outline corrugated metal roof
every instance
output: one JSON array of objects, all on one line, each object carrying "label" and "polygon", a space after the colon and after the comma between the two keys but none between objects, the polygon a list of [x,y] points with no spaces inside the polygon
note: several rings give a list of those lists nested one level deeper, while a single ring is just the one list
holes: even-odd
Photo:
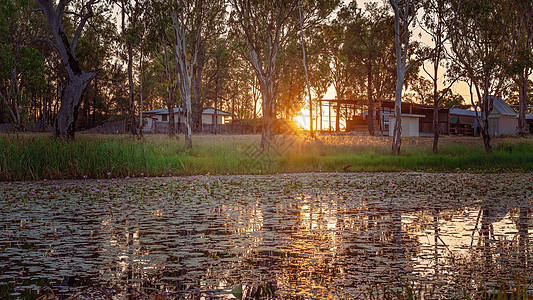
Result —
[{"label": "corrugated metal roof", "polygon": [[[502,99],[495,96],[489,96],[490,98],[493,102],[493,111],[490,113],[492,114],[496,113],[502,115],[513,116],[517,116],[516,112],[504,101]],[[459,115],[475,117],[475,111],[471,110],[459,109],[455,108],[451,108],[449,112],[452,115]],[[481,115],[481,111],[478,111],[478,114]]]},{"label": "corrugated metal roof", "polygon": [[500,98],[495,96],[489,96],[490,98],[493,102],[493,106],[494,110],[495,110],[502,115],[506,115],[515,116],[517,115],[515,111],[504,101]]},{"label": "corrugated metal roof", "polygon": [[[214,108],[204,108],[202,114],[207,114],[214,115],[215,112]],[[232,115],[231,114],[227,112],[219,110],[217,110],[217,115],[228,116]]]},{"label": "corrugated metal roof", "polygon": [[[168,108],[159,108],[161,109],[157,109],[143,112],[143,114],[153,114],[164,115],[168,115]],[[182,108],[174,108],[174,113],[178,113],[181,109]]]},{"label": "corrugated metal roof", "polygon": [[456,108],[451,108],[449,112],[450,115],[457,115],[468,116],[475,117],[476,116],[476,112],[471,110],[458,109]]}]

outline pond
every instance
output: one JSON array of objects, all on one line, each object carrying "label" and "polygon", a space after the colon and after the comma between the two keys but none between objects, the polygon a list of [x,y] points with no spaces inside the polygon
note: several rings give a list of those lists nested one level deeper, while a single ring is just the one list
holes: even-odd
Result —
[{"label": "pond", "polygon": [[385,296],[413,293],[418,297],[445,299],[469,295],[474,297],[516,289],[533,290],[533,244],[532,233],[533,180],[530,173],[518,174],[409,173],[331,173],[145,178],[0,183],[0,298],[33,298],[48,293],[63,299],[74,296],[84,299],[110,298],[171,299],[300,298],[380,298]]}]

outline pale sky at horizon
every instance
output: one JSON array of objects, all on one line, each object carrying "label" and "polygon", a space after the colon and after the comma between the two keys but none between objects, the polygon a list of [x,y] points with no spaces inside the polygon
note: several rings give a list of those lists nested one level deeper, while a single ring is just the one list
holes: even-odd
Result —
[{"label": "pale sky at horizon", "polygon": [[[456,94],[462,95],[466,102],[469,102],[469,96],[470,98],[468,87],[466,83],[462,82],[458,82],[452,87],[452,91]],[[379,3],[383,3],[386,5],[388,1],[384,0],[356,0],[359,8],[364,8],[365,4],[370,2]],[[335,91],[332,85],[328,90],[324,97],[324,98],[329,99],[333,99],[335,96]],[[439,89],[445,88],[442,78],[439,82]],[[417,31],[413,36],[414,40],[419,40],[418,36],[419,32]],[[352,2],[349,0],[342,0],[346,4]],[[427,36],[425,42],[423,36],[422,42],[428,43]],[[426,63],[426,67],[429,71],[430,64]],[[429,79],[425,74],[421,71],[423,76]]]}]

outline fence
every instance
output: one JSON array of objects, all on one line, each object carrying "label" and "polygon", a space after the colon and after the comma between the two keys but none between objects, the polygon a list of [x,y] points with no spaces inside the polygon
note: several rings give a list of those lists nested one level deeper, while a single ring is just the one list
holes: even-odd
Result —
[{"label": "fence", "polygon": [[[216,133],[227,134],[250,134],[254,133],[254,128],[252,125],[244,124],[238,124],[220,124],[216,125]],[[168,133],[169,129],[169,122],[155,122],[151,130],[145,129],[144,132],[147,133]],[[202,124],[201,133],[215,133],[215,124]],[[176,126],[176,131],[182,133],[186,131],[185,124],[179,122]],[[260,128],[258,126],[257,132],[260,132]]]}]

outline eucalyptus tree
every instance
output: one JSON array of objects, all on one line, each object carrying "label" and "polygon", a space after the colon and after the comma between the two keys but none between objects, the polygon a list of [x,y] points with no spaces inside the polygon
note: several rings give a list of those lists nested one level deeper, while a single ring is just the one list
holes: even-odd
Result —
[{"label": "eucalyptus tree", "polygon": [[316,96],[315,107],[316,124],[320,117],[320,123],[314,129],[323,131],[322,105],[320,103],[332,83],[331,78],[329,75],[331,72],[331,68],[330,64],[331,60],[329,56],[328,49],[329,45],[327,43],[328,39],[324,39],[323,36],[324,31],[322,30],[315,35],[311,36],[311,42],[309,46],[309,64],[310,70],[309,79],[311,88]]},{"label": "eucalyptus tree", "polygon": [[195,97],[202,97],[201,91],[202,71],[204,65],[205,53],[205,40],[213,28],[212,24],[224,18],[225,8],[223,1],[185,0],[174,0],[172,4],[172,26],[174,33],[175,60],[178,77],[178,85],[185,112],[185,119],[186,127],[185,142],[188,147],[192,147],[192,103],[193,91]]},{"label": "eucalyptus tree", "polygon": [[409,82],[409,86],[408,91],[405,92],[403,96],[404,101],[413,103],[417,103],[427,105],[433,105],[433,81],[426,79],[423,75],[417,74],[415,78]]},{"label": "eucalyptus tree", "polygon": [[247,58],[254,69],[259,83],[262,97],[263,125],[261,143],[262,150],[268,152],[273,134],[273,127],[275,119],[276,91],[276,77],[279,77],[278,60],[278,53],[285,45],[290,35],[294,35],[295,25],[290,19],[294,12],[297,6],[297,1],[263,1],[231,0],[230,2],[234,11],[233,20],[237,30],[240,32],[245,41],[248,53]]},{"label": "eucalyptus tree", "polygon": [[229,95],[228,88],[229,74],[232,64],[229,63],[230,58],[233,54],[232,40],[228,37],[227,14],[226,9],[226,1],[222,0],[206,1],[202,6],[201,13],[196,16],[197,20],[196,23],[201,22],[202,24],[200,33],[198,37],[199,41],[191,43],[191,52],[198,52],[197,61],[192,67],[192,86],[193,90],[192,107],[192,121],[196,131],[201,131],[202,127],[202,113],[206,103],[207,97],[205,89],[210,87],[204,86],[208,79],[213,77],[217,78],[218,83],[217,98],[217,103],[226,96],[226,101]]},{"label": "eucalyptus tree", "polygon": [[395,101],[395,121],[393,133],[392,150],[392,155],[399,155],[400,153],[402,128],[401,123],[401,112],[402,92],[407,72],[418,63],[413,57],[413,48],[411,44],[411,38],[413,27],[416,22],[416,17],[419,6],[418,1],[406,0],[389,0],[394,12],[394,35],[396,58],[396,70],[397,76],[396,80]]},{"label": "eucalyptus tree", "polygon": [[[296,34],[300,28],[297,0],[287,1],[278,0],[270,1],[230,0],[233,12],[233,23],[243,38],[247,49],[247,58],[254,70],[259,83],[262,97],[263,125],[261,147],[263,151],[268,152],[270,148],[270,142],[273,136],[276,116],[276,83],[281,77],[280,70],[278,66],[278,54],[284,51],[288,40],[297,38]],[[302,1],[302,28],[315,26],[326,20],[339,2],[335,0],[326,0],[322,1]]]},{"label": "eucalyptus tree", "polygon": [[[232,111],[233,122],[249,123],[253,128],[253,133],[257,133],[257,128],[258,118],[261,114],[260,90],[256,76],[254,71],[250,69],[241,49],[247,47],[232,36],[230,40],[233,40],[231,53],[229,63],[228,76],[225,90],[230,101],[226,101],[220,105],[229,111]],[[206,85],[210,85],[208,81]]]},{"label": "eucalyptus tree", "polygon": [[[172,18],[175,41],[174,40],[176,69],[179,78],[178,83],[181,98],[184,106],[186,131],[185,134],[185,143],[188,148],[192,147],[192,116],[191,93],[193,74],[193,66],[196,65],[201,41],[200,37],[202,30],[203,20],[197,16],[201,15],[203,2],[202,0],[194,1],[174,0],[173,5]],[[192,34],[193,45],[189,59],[187,51],[188,50],[186,38]]]},{"label": "eucalyptus tree", "polygon": [[514,51],[515,55],[508,65],[507,73],[518,87],[518,102],[519,106],[518,121],[518,135],[525,136],[528,132],[526,120],[526,114],[528,98],[528,79],[533,70],[533,40],[528,37],[528,30],[533,24],[531,21],[531,16],[533,9],[533,3],[528,0],[507,0],[502,6],[503,28],[506,44],[510,52]]},{"label": "eucalyptus tree", "polygon": [[[205,97],[201,97],[201,88],[195,93],[195,97],[199,96],[195,103],[198,108],[197,117],[192,119],[201,129],[201,113],[204,107],[206,100],[211,100],[215,109],[214,114],[214,119],[217,120],[218,111],[222,106],[222,101],[233,101],[236,95],[232,92],[235,90],[231,85],[232,82],[238,84],[239,79],[237,75],[231,78],[230,72],[234,71],[231,65],[231,61],[234,54],[231,48],[230,41],[227,37],[219,37],[207,41],[211,47],[207,53],[207,62],[204,70],[206,87],[205,88]],[[217,133],[217,121],[214,124],[214,132]]]},{"label": "eucalyptus tree", "polygon": [[438,125],[439,121],[439,106],[441,101],[448,91],[458,78],[457,76],[452,76],[448,73],[447,87],[441,93],[438,88],[438,82],[441,78],[442,69],[440,67],[448,60],[449,56],[445,48],[449,44],[450,34],[450,29],[454,26],[453,9],[453,5],[450,1],[442,0],[426,0],[423,4],[424,13],[422,16],[421,27],[431,39],[431,44],[427,49],[429,60],[432,65],[432,69],[430,73],[423,64],[423,69],[426,75],[431,79],[433,94],[433,130],[434,134],[433,147],[433,152],[438,153],[438,142],[440,134]]},{"label": "eucalyptus tree", "polygon": [[306,88],[305,73],[302,62],[302,51],[300,38],[294,38],[286,42],[283,52],[279,52],[277,60],[277,67],[280,71],[276,81],[276,118],[290,119],[300,111],[304,107],[308,107],[309,102],[304,100],[307,95]]},{"label": "eucalyptus tree", "polygon": [[[145,21],[148,23],[147,30],[147,50],[153,59],[154,64],[152,64],[151,73],[151,77],[159,77],[159,83],[163,86],[166,93],[165,101],[169,116],[168,123],[169,124],[168,131],[169,137],[172,138],[176,133],[174,113],[174,107],[179,104],[177,100],[178,91],[177,90],[178,83],[177,76],[177,71],[172,62],[175,57],[174,50],[172,46],[175,42],[172,26],[172,20],[170,12],[174,4],[169,1],[150,1],[148,7],[148,11],[149,18]],[[158,93],[152,93],[153,97]]]},{"label": "eucalyptus tree", "polygon": [[73,139],[75,135],[75,125],[79,107],[85,90],[90,81],[96,76],[96,72],[92,71],[88,72],[84,71],[76,55],[77,44],[88,21],[93,15],[93,7],[99,0],[87,0],[80,3],[78,11],[72,13],[77,21],[77,26],[70,38],[68,37],[63,25],[63,19],[65,15],[70,12],[66,7],[73,1],[69,0],[60,0],[57,4],[52,0],[35,0],[39,7],[38,10],[43,12],[51,31],[54,40],[44,37],[40,39],[51,45],[59,54],[68,76],[67,84],[62,88],[61,95],[61,105],[55,121],[54,136],[66,139]]},{"label": "eucalyptus tree", "polygon": [[31,42],[34,38],[37,19],[31,13],[26,0],[0,0],[0,115],[2,121],[4,112],[15,130],[22,130],[30,114],[37,115],[37,113],[30,111],[30,107],[40,105],[35,101],[31,101],[43,94],[50,86],[46,83],[44,57]]},{"label": "eucalyptus tree", "polygon": [[[376,89],[374,85],[374,81],[380,81],[381,71],[387,70],[380,70],[380,60],[387,56],[387,54],[392,48],[393,44],[390,37],[393,33],[392,29],[392,17],[386,7],[380,6],[376,3],[366,3],[365,10],[361,10],[356,7],[356,2],[352,2],[348,8],[349,13],[344,12],[341,16],[347,17],[349,34],[346,46],[348,54],[355,66],[351,69],[356,73],[362,74],[353,74],[357,77],[362,77],[360,81],[362,85],[366,85],[366,93],[368,113],[368,130],[370,135],[374,135],[375,130],[374,125],[374,118]],[[377,87],[380,87],[379,82]]]},{"label": "eucalyptus tree", "polygon": [[[352,79],[353,72],[351,72],[352,67],[351,60],[349,60],[348,55],[345,49],[346,40],[348,35],[347,26],[340,18],[335,18],[327,28],[327,30],[332,38],[328,47],[331,59],[331,66],[330,78],[336,93],[336,100],[345,100],[345,97],[349,94],[353,79]],[[336,104],[335,111],[336,118],[335,123],[335,131],[340,131],[340,105]]]},{"label": "eucalyptus tree", "polygon": [[514,58],[514,50],[510,51],[505,45],[505,37],[502,24],[502,1],[494,0],[461,0],[455,4],[455,17],[454,25],[451,29],[451,40],[454,60],[456,71],[470,86],[471,102],[476,112],[476,117],[483,140],[485,149],[488,154],[492,152],[491,138],[489,130],[489,116],[493,109],[493,97],[501,94],[506,78],[506,64]]},{"label": "eucalyptus tree", "polygon": [[127,123],[127,130],[134,135],[137,135],[139,129],[136,122],[135,96],[134,69],[134,63],[135,55],[141,43],[143,32],[143,16],[149,1],[139,0],[130,1],[128,0],[120,0],[115,3],[120,7],[120,19],[121,37],[126,54],[128,81],[127,87],[128,95],[128,106],[129,104]]},{"label": "eucalyptus tree", "polygon": [[116,56],[116,51],[119,45],[117,40],[118,30],[112,16],[105,12],[110,8],[107,6],[96,6],[94,9],[94,15],[91,20],[91,26],[87,26],[78,43],[78,47],[76,53],[81,64],[86,68],[99,71],[87,87],[79,111],[78,124],[78,128],[88,128],[93,127],[105,120],[114,119],[115,116],[104,115],[113,104],[113,99],[109,95],[110,90],[116,85],[113,81],[117,80],[113,73],[113,60]]}]

